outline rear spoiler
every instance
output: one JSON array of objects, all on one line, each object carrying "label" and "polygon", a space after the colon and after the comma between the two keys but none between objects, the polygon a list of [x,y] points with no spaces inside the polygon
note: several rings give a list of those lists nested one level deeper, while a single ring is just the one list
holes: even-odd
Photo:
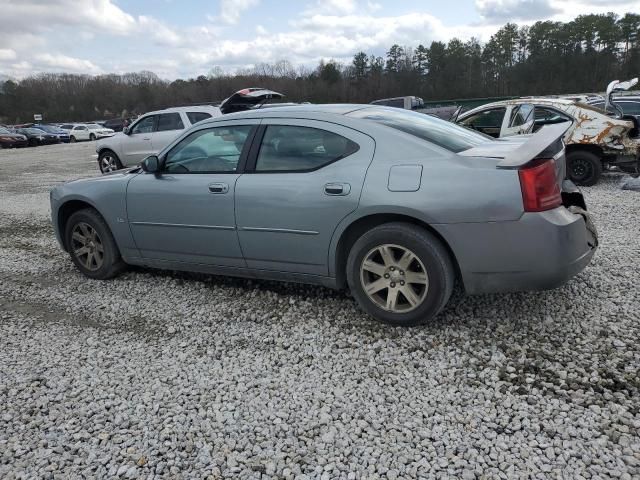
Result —
[{"label": "rear spoiler", "polygon": [[503,160],[498,163],[497,168],[508,169],[515,169],[520,167],[535,159],[550,146],[560,139],[572,124],[570,121],[557,124],[549,125],[543,127],[526,142],[516,149],[508,153]]}]

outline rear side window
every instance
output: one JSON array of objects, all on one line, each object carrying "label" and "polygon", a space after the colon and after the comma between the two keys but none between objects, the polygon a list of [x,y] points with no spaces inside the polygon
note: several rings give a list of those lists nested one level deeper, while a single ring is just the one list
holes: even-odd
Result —
[{"label": "rear side window", "polygon": [[179,113],[167,113],[158,115],[158,122],[156,131],[163,131],[180,130],[184,129],[183,123]]},{"label": "rear side window", "polygon": [[472,148],[481,144],[493,141],[492,139],[455,124],[428,115],[406,110],[377,107],[370,107],[351,112],[347,116],[365,119],[402,131],[456,153]]},{"label": "rear side window", "polygon": [[360,148],[355,142],[335,133],[310,127],[269,125],[264,135],[257,160],[255,170],[262,172],[299,172],[316,170],[335,161],[346,157],[356,152]]},{"label": "rear side window", "polygon": [[206,119],[211,118],[211,116],[209,113],[201,112],[187,112],[187,116],[189,120],[189,121],[192,125]]}]

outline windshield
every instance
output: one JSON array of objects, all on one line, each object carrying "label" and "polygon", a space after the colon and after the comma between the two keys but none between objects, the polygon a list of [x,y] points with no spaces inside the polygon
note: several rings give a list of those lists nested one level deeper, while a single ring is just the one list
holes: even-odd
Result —
[{"label": "windshield", "polygon": [[395,108],[377,107],[371,107],[350,112],[347,116],[370,120],[407,133],[456,153],[463,151],[495,140],[491,138],[460,126],[429,115]]},{"label": "windshield", "polygon": [[3,127],[0,127],[0,134],[10,134],[11,132],[7,129]]},{"label": "windshield", "polygon": [[42,130],[38,128],[27,128],[24,130],[30,134],[39,135],[41,135],[47,132],[45,132]]},{"label": "windshield", "polygon": [[103,127],[97,124],[87,124],[86,126],[91,130],[102,129]]}]

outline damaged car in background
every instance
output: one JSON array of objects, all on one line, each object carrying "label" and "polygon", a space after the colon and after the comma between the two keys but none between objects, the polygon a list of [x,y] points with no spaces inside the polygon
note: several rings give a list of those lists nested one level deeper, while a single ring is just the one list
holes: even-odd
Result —
[{"label": "damaged car in background", "polygon": [[[565,135],[567,172],[568,177],[578,185],[590,186],[597,183],[603,171],[610,166],[615,166],[625,172],[633,174],[639,173],[640,141],[638,121],[634,117],[625,115],[620,110],[615,116],[609,115],[604,110],[569,99],[540,97],[541,98],[522,98],[491,103],[476,108],[459,115],[455,121],[459,124],[497,138],[538,131],[542,126],[566,122],[572,122]],[[637,83],[637,79],[627,82],[611,82],[607,92],[608,101],[615,105],[612,96],[613,92],[629,88]]]}]

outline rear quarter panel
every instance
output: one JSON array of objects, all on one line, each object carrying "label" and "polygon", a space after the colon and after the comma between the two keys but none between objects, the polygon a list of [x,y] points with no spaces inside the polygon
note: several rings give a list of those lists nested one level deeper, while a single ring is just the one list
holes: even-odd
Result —
[{"label": "rear quarter panel", "polygon": [[[343,232],[354,222],[369,215],[382,214],[406,215],[428,224],[441,234],[450,245],[455,242],[447,238],[447,233],[438,225],[470,223],[489,223],[518,220],[523,214],[522,197],[517,170],[495,169],[499,159],[470,157],[465,158],[441,148],[416,139],[410,135],[399,132],[396,138],[377,139],[377,150],[366,176],[358,208],[338,225],[332,241],[329,263],[331,270],[335,265],[336,246]],[[392,167],[399,165],[422,165],[422,175],[418,190],[404,192],[390,191],[388,187],[389,173]]]}]

